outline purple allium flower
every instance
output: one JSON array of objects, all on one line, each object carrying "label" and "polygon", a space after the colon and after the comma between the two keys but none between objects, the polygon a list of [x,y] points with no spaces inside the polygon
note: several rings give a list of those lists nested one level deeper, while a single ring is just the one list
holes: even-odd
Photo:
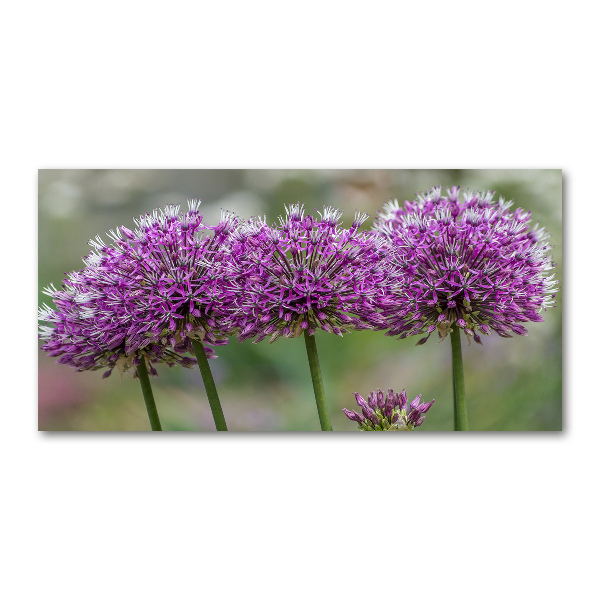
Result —
[{"label": "purple allium flower", "polygon": [[[121,373],[131,366],[139,364],[143,355],[148,363],[166,362],[170,367],[177,363],[185,367],[193,367],[197,360],[180,355],[193,350],[190,338],[195,337],[215,345],[226,344],[226,332],[220,329],[221,307],[227,299],[220,286],[223,258],[227,255],[226,242],[238,221],[227,213],[215,228],[202,225],[202,216],[198,211],[200,201],[190,200],[187,214],[179,215],[179,206],[169,206],[134,220],[137,226],[133,232],[125,227],[109,232],[114,244],[108,246],[98,237],[89,243],[95,250],[83,260],[87,267],[80,271],[70,273],[59,291],[51,285],[43,291],[54,299],[56,310],[45,305],[41,308],[39,318],[49,324],[40,326],[40,336],[44,341],[42,349],[52,356],[59,356],[58,362],[72,365],[80,371],[108,368],[103,377],[109,376],[115,365]],[[206,347],[207,356],[212,359],[214,351]],[[150,373],[156,376],[156,370],[150,365]]]},{"label": "purple allium flower", "polygon": [[493,191],[463,193],[463,202],[459,200],[459,188],[454,186],[442,197],[441,187],[435,187],[400,206],[396,200],[385,205],[374,224],[374,229],[395,243],[400,270],[404,276],[404,284],[383,299],[382,307],[390,328],[386,335],[398,335],[402,338],[421,333],[428,334],[417,343],[423,344],[436,329],[443,340],[454,324],[463,330],[470,344],[472,338],[481,343],[479,332],[490,335],[493,330],[503,337],[512,337],[511,333],[527,335],[523,322],[544,320],[538,313],[553,306],[557,283],[550,272],[554,265],[546,254],[550,248],[547,233],[536,225],[530,229],[530,214],[520,209],[510,212],[512,201],[507,202],[501,197],[497,204],[493,199]]},{"label": "purple allium flower", "polygon": [[355,396],[357,403],[361,409],[360,413],[343,408],[343,411],[350,420],[357,422],[360,431],[383,431],[400,430],[405,431],[412,430],[422,424],[425,418],[425,414],[429,409],[435,400],[420,404],[421,395],[418,395],[409,405],[407,400],[406,389],[399,394],[389,389],[386,395],[381,389],[371,392],[366,400],[356,392]]},{"label": "purple allium flower", "polygon": [[341,336],[350,329],[362,329],[385,328],[385,320],[377,313],[378,299],[384,292],[384,286],[390,277],[391,264],[388,258],[391,248],[383,237],[371,232],[357,232],[367,215],[358,213],[349,229],[340,228],[341,211],[326,206],[320,219],[305,215],[303,205],[286,206],[286,217],[279,217],[279,224],[269,227],[261,218],[255,218],[236,229],[232,246],[231,268],[234,275],[229,283],[236,304],[232,309],[232,325],[237,328],[239,341],[254,338],[256,343],[269,335],[272,342],[281,337],[298,337],[305,331],[311,336],[318,328]]}]

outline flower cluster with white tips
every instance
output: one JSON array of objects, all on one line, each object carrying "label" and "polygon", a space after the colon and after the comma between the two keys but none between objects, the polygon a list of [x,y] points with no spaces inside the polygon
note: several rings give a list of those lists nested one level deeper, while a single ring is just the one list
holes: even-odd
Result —
[{"label": "flower cluster with white tips", "polygon": [[392,247],[382,236],[368,232],[357,232],[368,216],[358,213],[349,229],[340,227],[341,212],[331,207],[325,207],[319,218],[304,214],[304,208],[298,204],[286,207],[286,217],[280,217],[278,225],[268,226],[264,219],[255,218],[239,226],[234,235],[231,246],[231,277],[228,288],[235,303],[230,307],[232,328],[237,329],[239,341],[254,338],[255,343],[269,337],[272,342],[281,337],[291,338],[300,336],[305,330],[311,336],[318,328],[341,336],[351,329],[382,329],[386,325],[378,310],[378,306],[393,278]]},{"label": "flower cluster with white tips", "polygon": [[444,197],[440,187],[435,187],[400,206],[396,200],[388,203],[379,214],[373,228],[395,245],[399,269],[404,278],[403,285],[387,294],[381,305],[389,327],[388,335],[404,337],[426,333],[418,344],[424,343],[435,330],[443,340],[455,325],[466,334],[469,344],[472,339],[481,344],[480,332],[490,335],[494,330],[499,336],[528,335],[523,323],[529,321],[544,321],[539,312],[555,305],[554,299],[557,288],[551,259],[547,254],[551,247],[548,243],[548,234],[537,225],[530,227],[531,214],[520,209],[510,212],[512,203],[501,198],[496,204],[493,191],[463,193],[462,203],[459,198],[459,187],[452,187]]},{"label": "flower cluster with white tips", "polygon": [[[136,226],[133,231],[124,226],[108,234],[114,240],[109,246],[99,237],[89,242],[94,250],[83,260],[86,266],[83,270],[70,273],[60,289],[50,286],[43,291],[55,301],[55,310],[45,304],[40,310],[40,336],[44,341],[43,349],[51,356],[59,356],[58,362],[71,365],[80,371],[108,368],[104,375],[108,376],[116,365],[120,372],[140,363],[143,356],[149,363],[150,374],[157,375],[153,364],[161,362],[191,367],[196,364],[196,360],[181,355],[192,350],[190,338],[195,337],[213,345],[227,344],[227,333],[220,329],[221,307],[228,302],[219,285],[227,240],[237,224],[237,218],[226,213],[216,227],[203,226],[198,200],[189,200],[189,212],[180,215],[180,206],[169,206],[133,220]],[[212,348],[205,348],[208,358],[215,356]]]}]

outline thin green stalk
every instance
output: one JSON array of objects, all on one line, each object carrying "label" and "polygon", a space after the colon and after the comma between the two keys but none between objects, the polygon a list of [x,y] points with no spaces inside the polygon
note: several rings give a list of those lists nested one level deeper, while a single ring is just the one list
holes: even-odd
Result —
[{"label": "thin green stalk", "polygon": [[308,359],[316,402],[318,411],[321,428],[324,431],[332,431],[332,427],[330,421],[327,408],[325,394],[318,357],[316,344],[315,335],[310,336],[305,329],[304,335]]},{"label": "thin green stalk", "polygon": [[457,412],[456,389],[456,380],[454,370],[452,370],[452,376],[453,392],[454,414],[454,430],[457,431],[458,429],[458,417]]},{"label": "thin green stalk", "polygon": [[195,354],[201,373],[207,394],[217,431],[227,431],[227,427],[224,415],[218,395],[215,383],[211,371],[203,344],[199,341],[194,339],[192,342]]},{"label": "thin green stalk", "polygon": [[152,391],[147,368],[144,356],[142,356],[140,364],[137,367],[137,372],[141,386],[152,430],[155,431],[162,431],[162,429]]},{"label": "thin green stalk", "polygon": [[464,373],[461,350],[460,329],[458,326],[454,326],[450,335],[452,355],[452,367],[454,387],[455,423],[455,430],[468,431],[468,422],[465,396]]}]

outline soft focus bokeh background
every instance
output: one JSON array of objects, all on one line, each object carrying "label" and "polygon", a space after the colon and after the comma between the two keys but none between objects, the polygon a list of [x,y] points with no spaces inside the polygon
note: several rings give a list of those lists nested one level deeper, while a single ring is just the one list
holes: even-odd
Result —
[{"label": "soft focus bokeh background", "polygon": [[[88,240],[113,228],[119,225],[131,226],[133,217],[173,202],[187,208],[187,198],[201,198],[206,223],[216,224],[221,208],[232,210],[245,219],[259,213],[274,222],[286,203],[304,202],[307,212],[330,204],[343,209],[347,227],[357,209],[374,216],[385,201],[394,198],[404,201],[434,185],[459,185],[464,189],[492,189],[533,213],[533,219],[550,231],[558,279],[562,282],[562,174],[560,170],[39,170],[39,304],[52,301],[40,291],[52,281],[58,288],[66,272],[82,268],[81,258],[89,252]],[[545,323],[528,323],[529,336],[504,339],[497,336],[482,336],[484,346],[463,344],[470,429],[475,430],[560,430],[562,426],[562,294],[557,294],[558,306],[544,313]],[[439,345],[433,336],[424,346],[414,347],[419,336],[403,340],[387,337],[381,332],[354,332],[342,338],[319,331],[317,341],[333,429],[353,432],[357,427],[344,416],[342,407],[355,408],[354,391],[365,395],[374,388],[406,389],[410,399],[421,392],[425,401],[436,400],[420,431],[453,430],[453,418],[449,339]],[[219,358],[210,362],[230,431],[307,431],[320,429],[303,339],[290,340],[282,339],[273,344],[230,341],[227,346],[218,348]],[[102,371],[78,373],[39,352],[39,430],[131,431],[150,430],[139,384],[127,373],[121,383],[116,372],[108,380],[101,380]],[[199,371],[158,365],[159,376],[151,381],[164,430],[215,431]],[[372,218],[362,227],[371,228]]]}]

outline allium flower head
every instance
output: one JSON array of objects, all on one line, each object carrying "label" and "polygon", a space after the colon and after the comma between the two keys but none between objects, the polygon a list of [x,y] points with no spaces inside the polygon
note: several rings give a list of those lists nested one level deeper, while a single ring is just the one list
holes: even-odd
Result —
[{"label": "allium flower head", "polygon": [[[204,226],[198,208],[201,201],[191,200],[187,214],[179,215],[180,206],[169,206],[134,220],[136,225],[134,230],[123,227],[109,233],[113,245],[106,245],[99,236],[89,242],[95,250],[83,260],[86,266],[82,271],[70,273],[59,291],[51,285],[43,291],[54,299],[56,310],[45,305],[41,308],[39,318],[49,324],[40,326],[40,337],[45,341],[42,349],[52,356],[60,356],[58,362],[72,365],[80,371],[108,368],[107,377],[116,365],[121,372],[140,363],[141,356],[152,363],[162,362],[192,367],[197,361],[180,355],[193,349],[189,337],[196,337],[216,345],[228,342],[220,339],[225,333],[218,328],[222,305],[226,298],[219,286],[222,259],[226,255],[225,244],[236,224],[236,219],[226,213],[216,228]],[[212,357],[214,352],[207,347],[207,356]],[[150,373],[156,376],[156,370],[151,366]]]},{"label": "allium flower head", "polygon": [[367,215],[357,214],[350,228],[346,230],[340,226],[341,211],[326,206],[319,219],[304,214],[304,208],[298,204],[286,207],[286,216],[279,218],[279,224],[269,227],[263,219],[255,218],[239,227],[234,236],[232,247],[232,270],[237,273],[230,281],[235,303],[232,313],[232,321],[238,329],[240,341],[254,337],[256,343],[269,335],[273,341],[280,337],[299,337],[305,330],[312,336],[317,328],[340,335],[351,329],[385,328],[385,322],[377,311],[377,297],[384,293],[383,286],[390,276],[389,243],[382,237],[370,232],[357,232]]},{"label": "allium flower head", "polygon": [[435,400],[428,403],[420,403],[422,395],[418,395],[409,405],[405,390],[398,394],[391,389],[386,393],[379,389],[371,392],[366,400],[359,394],[355,393],[357,403],[361,409],[360,413],[343,408],[343,411],[350,420],[357,422],[361,431],[383,431],[400,430],[405,431],[412,430],[422,424],[425,418],[425,414],[429,409]]},{"label": "allium flower head", "polygon": [[463,193],[463,201],[459,200],[459,188],[454,186],[443,196],[440,187],[435,187],[400,206],[396,200],[386,204],[374,224],[374,229],[394,243],[404,283],[395,293],[387,295],[382,304],[390,328],[386,335],[398,335],[402,338],[421,333],[428,334],[417,343],[424,343],[436,329],[443,340],[455,325],[464,330],[470,345],[471,337],[481,344],[480,331],[489,335],[493,331],[504,337],[512,337],[511,333],[527,335],[523,322],[545,320],[537,313],[553,306],[557,283],[550,272],[554,266],[547,254],[550,248],[547,233],[537,225],[530,227],[531,216],[520,208],[511,213],[512,200],[508,202],[501,198],[496,204],[493,191]]}]

